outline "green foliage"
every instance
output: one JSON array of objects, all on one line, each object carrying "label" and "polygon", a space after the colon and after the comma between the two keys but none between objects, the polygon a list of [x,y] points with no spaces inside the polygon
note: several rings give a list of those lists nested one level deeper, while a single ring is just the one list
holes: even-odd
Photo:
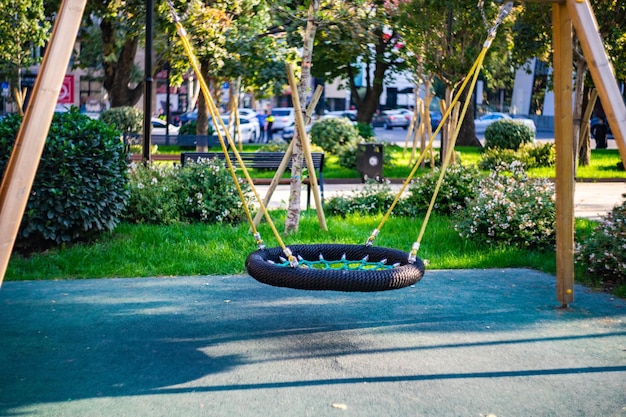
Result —
[{"label": "green foliage", "polygon": [[197,131],[197,121],[189,121],[181,126],[178,133],[180,135],[196,135]]},{"label": "green foliage", "polygon": [[359,136],[364,139],[367,140],[371,138],[374,138],[375,134],[374,128],[373,127],[371,123],[358,122],[356,127],[358,132]]},{"label": "green foliage", "polygon": [[502,164],[510,164],[516,161],[520,161],[518,154],[515,150],[511,149],[493,148],[484,149],[481,159],[479,163],[479,168],[482,170],[492,171]]},{"label": "green foliage", "polygon": [[37,63],[41,59],[32,51],[45,45],[49,36],[50,21],[45,17],[43,0],[0,0],[0,10],[5,10],[0,17],[0,57],[0,72],[3,80],[11,82],[15,87],[20,72]]},{"label": "green foliage", "polygon": [[523,143],[532,143],[534,139],[534,135],[531,128],[515,120],[499,120],[487,126],[485,133],[485,148],[489,149],[492,148],[508,149],[517,150]]},{"label": "green foliage", "polygon": [[456,229],[461,237],[487,245],[500,244],[541,250],[555,247],[555,208],[553,183],[544,179],[532,179],[527,176],[519,162],[507,166],[501,166],[488,177],[481,181],[476,196],[467,203],[466,209],[456,213]]},{"label": "green foliage", "polygon": [[[21,225],[17,242],[18,247],[28,250],[85,239],[97,233],[114,229],[118,223],[128,197],[128,181],[124,147],[119,138],[119,132],[106,124],[82,115],[75,108],[65,113],[58,113],[54,116]],[[20,116],[10,116],[0,121],[0,171],[4,171],[21,122]]]},{"label": "green foliage", "polygon": [[556,156],[555,148],[553,143],[541,143],[539,144],[525,144],[521,146],[519,151],[524,155],[524,160],[527,168],[548,167],[555,166]]},{"label": "green foliage", "polygon": [[596,284],[600,281],[606,288],[626,284],[626,201],[620,205],[613,208],[594,230],[589,238],[577,244],[576,253],[576,261],[590,273]]},{"label": "green foliage", "polygon": [[[473,198],[477,192],[476,188],[483,177],[475,166],[464,166],[460,164],[455,164],[448,167],[441,185],[436,197],[434,207],[435,212],[441,214],[450,214],[465,207],[467,199]],[[408,195],[400,208],[403,215],[414,216],[420,213],[425,213],[431,201],[438,180],[441,173],[441,168],[435,168],[434,170],[418,178],[410,185]]]},{"label": "green foliage", "polygon": [[[197,133],[197,121],[193,120],[182,125],[179,130],[178,134],[181,135],[196,135]],[[212,124],[210,122],[208,125],[207,131],[207,135],[211,135],[215,134],[215,130]]]},{"label": "green foliage", "polygon": [[365,184],[362,190],[356,193],[345,196],[338,196],[327,199],[324,205],[324,211],[330,215],[345,217],[350,214],[376,214],[387,211],[394,199],[395,195],[390,186],[386,183],[369,182]]},{"label": "green foliage", "polygon": [[510,164],[516,161],[523,163],[526,169],[544,167],[550,167],[554,166],[556,157],[553,143],[546,143],[538,144],[526,143],[521,145],[518,150],[497,148],[493,148],[485,149],[479,164],[479,168],[483,170],[495,170],[499,165],[506,164]]},{"label": "green foliage", "polygon": [[342,148],[356,145],[359,141],[359,136],[357,131],[348,119],[344,118],[327,118],[316,122],[312,126],[310,132],[311,142],[316,145],[320,146],[326,152],[332,154],[338,154]]},{"label": "green foliage", "polygon": [[[245,219],[244,203],[240,199],[230,174],[223,161],[216,159],[212,160],[202,160],[197,163],[187,163],[183,168],[179,165],[153,164],[148,166],[132,164],[130,175],[131,196],[125,215],[125,220],[134,223],[168,224],[181,222],[190,223],[194,222],[236,224]],[[243,182],[242,186],[247,205],[249,201],[249,187]]]},{"label": "green foliage", "polygon": [[130,106],[124,106],[122,107],[116,107],[103,111],[100,115],[100,120],[111,125],[123,133],[138,133],[142,131],[144,118],[143,113],[140,109]]}]

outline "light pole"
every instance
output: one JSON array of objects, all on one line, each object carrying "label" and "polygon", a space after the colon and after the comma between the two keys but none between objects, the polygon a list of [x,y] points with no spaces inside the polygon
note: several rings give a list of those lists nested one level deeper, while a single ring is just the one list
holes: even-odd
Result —
[{"label": "light pole", "polygon": [[151,158],[151,131],[152,101],[152,85],[153,81],[152,74],[152,51],[153,29],[153,0],[146,0],[146,21],[145,48],[144,99],[144,114],[143,137],[143,146],[142,159],[144,163],[149,162]]}]

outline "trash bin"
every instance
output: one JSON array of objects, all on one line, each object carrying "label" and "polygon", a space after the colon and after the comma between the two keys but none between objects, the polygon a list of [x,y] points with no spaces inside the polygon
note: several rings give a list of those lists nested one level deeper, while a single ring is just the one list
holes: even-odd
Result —
[{"label": "trash bin", "polygon": [[367,143],[360,143],[357,148],[357,169],[361,176],[362,183],[370,179],[373,179],[380,182],[383,180],[383,144]]}]

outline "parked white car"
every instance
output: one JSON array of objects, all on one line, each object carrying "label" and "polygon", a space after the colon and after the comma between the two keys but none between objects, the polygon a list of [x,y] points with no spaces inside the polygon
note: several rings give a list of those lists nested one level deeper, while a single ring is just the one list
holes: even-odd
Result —
[{"label": "parked white car", "polygon": [[239,108],[238,111],[240,120],[245,119],[247,120],[255,126],[255,138],[260,137],[261,127],[258,119],[256,110],[245,108]]},{"label": "parked white car", "polygon": [[273,132],[277,132],[289,126],[293,126],[295,123],[295,111],[293,107],[276,107],[271,110],[272,115],[274,116],[274,120],[272,128]]},{"label": "parked white car", "polygon": [[152,129],[151,134],[154,135],[165,136],[167,131],[170,136],[177,136],[179,132],[179,127],[175,126],[171,124],[167,125],[165,121],[158,118],[151,118]]},{"label": "parked white car", "polygon": [[484,133],[486,128],[491,124],[499,120],[511,120],[516,122],[521,123],[531,128],[534,135],[536,135],[536,125],[532,119],[517,115],[512,115],[505,113],[495,112],[487,113],[479,118],[475,120],[475,131],[478,135]]},{"label": "parked white car", "polygon": [[[255,124],[244,118],[240,117],[240,126],[241,138],[242,142],[246,142],[250,143],[255,142],[258,136],[257,135],[258,122]],[[228,127],[230,115],[228,114],[222,114],[222,119],[224,126]],[[232,136],[234,139],[236,126],[233,120],[230,130],[231,138]],[[224,136],[224,130],[221,125],[217,127]],[[212,120],[209,124],[213,126]]]}]

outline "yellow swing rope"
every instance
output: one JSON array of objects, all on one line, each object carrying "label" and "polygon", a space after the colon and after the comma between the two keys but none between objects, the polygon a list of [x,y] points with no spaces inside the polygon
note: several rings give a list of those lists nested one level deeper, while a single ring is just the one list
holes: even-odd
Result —
[{"label": "yellow swing rope", "polygon": [[[215,104],[207,84],[202,75],[195,54],[187,36],[187,32],[183,26],[179,17],[171,1],[168,0],[167,3],[169,7],[180,38],[191,65],[199,81],[201,90],[208,105],[210,114],[214,125],[218,127],[218,123],[223,127],[229,144],[241,168],[244,175],[254,194],[267,221],[270,226],[279,245],[281,247],[291,266],[294,267],[298,265],[297,260],[283,242],[264,204],[262,199],[255,188],[252,180],[230,135],[228,130],[224,125],[223,121]],[[237,177],[224,140],[219,129],[215,129],[227,164],[241,200],[244,204],[244,209],[258,248],[261,249],[265,248],[262,238],[256,228],[248,207],[245,203],[245,198]]]},{"label": "yellow swing rope", "polygon": [[[496,35],[497,29],[502,22],[509,14],[513,6],[513,2],[507,2],[501,6],[498,16],[494,25],[491,29],[479,55],[473,64],[465,79],[444,115],[441,122],[431,137],[424,151],[420,156],[400,189],[391,205],[378,226],[372,233],[367,240],[366,245],[372,245],[380,230],[387,221],[408,185],[412,179],[428,151],[432,146],[436,137],[461,96],[471,78],[472,82],[469,91],[473,91],[485,57]],[[409,256],[409,263],[415,262],[418,251],[438,193],[451,158],[454,147],[470,102],[469,94],[465,102],[451,141],[446,152],[439,177],[424,220],[416,241],[413,244]]]}]

